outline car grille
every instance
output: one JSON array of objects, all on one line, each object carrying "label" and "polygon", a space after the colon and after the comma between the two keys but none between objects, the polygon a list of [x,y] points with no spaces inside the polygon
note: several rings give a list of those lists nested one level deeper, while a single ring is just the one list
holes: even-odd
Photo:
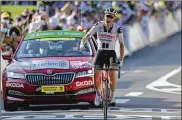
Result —
[{"label": "car grille", "polygon": [[74,77],[74,73],[67,73],[65,74],[56,74],[51,76],[47,75],[35,74],[27,74],[26,76],[26,80],[27,80],[29,84],[34,85],[43,85],[58,84],[67,84],[71,83]]}]

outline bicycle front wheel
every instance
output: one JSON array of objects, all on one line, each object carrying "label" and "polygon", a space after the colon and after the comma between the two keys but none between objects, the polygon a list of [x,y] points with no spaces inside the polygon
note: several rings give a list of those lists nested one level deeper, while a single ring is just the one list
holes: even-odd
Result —
[{"label": "bicycle front wheel", "polygon": [[104,116],[104,120],[107,120],[107,115],[108,101],[108,80],[104,80],[102,86],[103,84],[102,88],[103,86],[103,102]]}]

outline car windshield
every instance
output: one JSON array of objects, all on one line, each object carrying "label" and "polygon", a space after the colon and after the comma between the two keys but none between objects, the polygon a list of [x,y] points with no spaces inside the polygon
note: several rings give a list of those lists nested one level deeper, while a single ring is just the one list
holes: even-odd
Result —
[{"label": "car windshield", "polygon": [[81,57],[92,56],[92,50],[90,45],[88,41],[86,42],[85,47],[86,48],[84,51],[80,51],[79,49],[80,41],[81,43],[81,38],[46,38],[42,39],[26,40],[25,40],[22,42],[17,52],[16,53],[15,57],[16,59],[21,58],[29,58],[46,57]]}]

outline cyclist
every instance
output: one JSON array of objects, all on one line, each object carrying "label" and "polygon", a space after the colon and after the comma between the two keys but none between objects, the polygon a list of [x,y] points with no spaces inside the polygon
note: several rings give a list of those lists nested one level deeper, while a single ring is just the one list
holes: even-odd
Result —
[{"label": "cyclist", "polygon": [[[109,60],[112,56],[113,58],[113,63],[116,63],[117,61],[115,49],[115,46],[116,40],[119,40],[120,44],[120,64],[124,63],[123,62],[124,56],[124,43],[123,39],[122,28],[117,25],[114,21],[117,13],[111,6],[104,11],[105,13],[104,21],[97,22],[88,32],[82,39],[81,42],[80,46],[80,50],[85,50],[84,43],[85,45],[86,41],[90,35],[92,35],[97,32],[98,49],[96,57],[94,63],[95,66],[99,66],[102,68],[104,63],[109,62]],[[115,71],[110,71],[109,74],[112,83],[111,86],[111,90],[112,90],[111,94],[112,100],[111,98],[111,103],[115,103],[114,90],[115,92],[116,84],[116,78]],[[96,95],[94,103],[97,106],[99,106],[101,102],[100,96],[98,91],[99,89],[100,91],[98,81],[97,83],[96,78],[99,74],[99,71],[95,71],[95,76],[94,74],[93,80],[95,81],[96,89]],[[115,68],[113,64],[111,67],[114,68]]]}]

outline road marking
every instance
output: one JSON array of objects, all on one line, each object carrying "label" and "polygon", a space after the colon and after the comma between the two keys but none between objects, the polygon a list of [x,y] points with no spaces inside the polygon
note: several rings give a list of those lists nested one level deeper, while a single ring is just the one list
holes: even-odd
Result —
[{"label": "road marking", "polygon": [[144,70],[135,70],[134,73],[139,73],[146,72]]},{"label": "road marking", "polygon": [[181,93],[181,88],[165,88],[161,90],[165,91],[180,91]]},{"label": "road marking", "polygon": [[129,99],[116,99],[116,105],[118,103],[119,104],[123,104],[131,100]]},{"label": "road marking", "polygon": [[[110,107],[109,106],[108,111],[113,112],[129,112],[140,113],[138,112],[147,113],[181,113],[181,109],[159,109],[158,111],[154,111],[155,108],[126,108],[114,107]],[[54,114],[58,113],[63,112],[61,113],[66,112],[70,112],[68,111],[73,112],[102,112],[102,109],[101,108],[95,109],[92,108],[88,109],[85,110],[83,109],[78,109],[62,110],[50,110],[34,111],[31,110],[27,111],[16,111],[12,112],[9,114],[22,114],[31,112],[32,114],[34,113],[38,114],[41,113],[39,114],[46,113],[44,114],[49,113],[56,113]],[[4,114],[8,114],[10,113],[9,112],[4,111],[6,110],[1,110],[1,113]]]},{"label": "road marking", "polygon": [[[168,79],[176,74],[181,71],[181,65],[180,67],[174,70],[160,78],[153,82],[147,85],[146,88],[150,89],[151,90],[162,92],[170,93],[175,94],[181,94],[181,91],[178,90],[181,90],[181,86],[179,85],[174,84],[167,82]],[[173,91],[174,89],[169,90],[168,88],[168,90],[160,88],[161,89],[155,87],[162,87],[163,85],[164,87],[169,86],[176,87],[178,92]]]},{"label": "road marking", "polygon": [[142,92],[131,92],[125,95],[126,96],[135,97],[140,95],[144,93]]},{"label": "road marking", "polygon": [[168,116],[161,116],[161,119],[168,120],[170,120],[170,117]]},{"label": "road marking", "polygon": [[[63,115],[59,113],[58,115],[52,115],[54,114],[46,115],[24,115],[8,116],[9,117],[5,116],[1,116],[2,118],[6,118],[3,120],[22,120],[29,119],[33,120],[42,119],[49,119],[53,120],[68,119],[70,120],[74,119],[72,120],[79,119],[95,119],[93,120],[103,119],[103,114],[91,114],[93,115],[87,114],[75,114]],[[136,115],[127,115],[121,114],[123,115],[119,114],[120,115],[116,114],[108,114],[108,118],[113,120],[115,119],[119,120],[118,119],[122,120],[131,119],[139,119],[141,120],[145,118],[146,119],[152,118],[151,119],[153,120],[153,118],[156,119],[163,119],[167,120],[165,119],[170,119],[170,120],[174,119],[176,120],[176,118],[179,119],[181,119],[181,116],[168,116],[152,115],[142,115],[144,114]]]}]

